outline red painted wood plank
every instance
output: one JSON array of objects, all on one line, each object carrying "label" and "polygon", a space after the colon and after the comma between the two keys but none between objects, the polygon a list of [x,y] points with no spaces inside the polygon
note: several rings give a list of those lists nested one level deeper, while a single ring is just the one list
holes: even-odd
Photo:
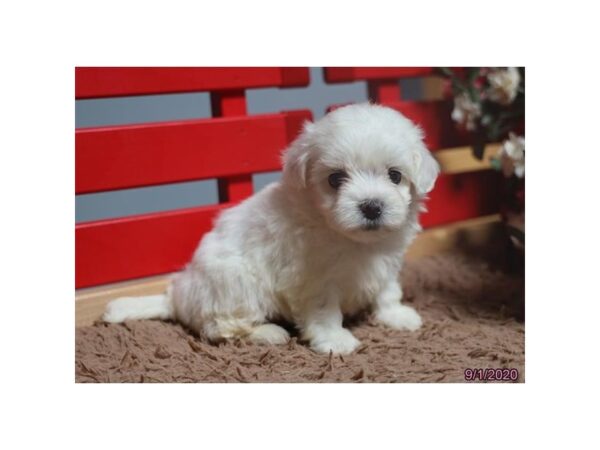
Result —
[{"label": "red painted wood plank", "polygon": [[373,102],[380,102],[378,103],[400,101],[401,97],[401,91],[398,79],[387,79],[385,80],[372,80],[367,83],[369,100]]},{"label": "red painted wood plank", "polygon": [[239,201],[251,196],[253,193],[253,179],[251,175],[236,175],[238,176],[228,177],[223,179],[219,179],[217,184],[218,190],[218,198],[220,203]]},{"label": "red painted wood plank", "polygon": [[281,167],[280,153],[295,137],[304,121],[311,118],[311,111],[292,111],[278,114],[244,117],[195,120],[123,126],[80,129],[76,131],[76,194],[87,193],[168,183],[253,173],[263,171],[277,170]]},{"label": "red painted wood plank", "polygon": [[79,288],[170,272],[179,270],[191,260],[194,251],[204,233],[210,231],[215,215],[230,204],[217,205],[150,214],[117,219],[99,221],[77,224],[75,233],[76,245],[76,287]]},{"label": "red painted wood plank", "polygon": [[77,67],[75,73],[76,82],[75,95],[77,99],[124,96],[207,91],[267,87],[306,86],[309,82],[309,71],[307,67]]},{"label": "red painted wood plank", "polygon": [[424,228],[441,225],[499,212],[502,186],[502,178],[499,173],[491,170],[452,175],[443,174],[439,177],[433,190],[429,195],[429,199],[426,204],[428,211],[421,214],[420,221]]},{"label": "red painted wood plank", "polygon": [[[210,94],[213,117],[227,117],[239,115],[246,115],[247,109],[245,91],[241,90],[235,91],[227,91],[213,92]],[[239,201],[252,195],[253,191],[253,180],[252,175],[236,175],[236,176],[218,179],[218,197],[220,203],[235,201]]]},{"label": "red painted wood plank", "polygon": [[225,117],[242,115],[243,116],[247,115],[247,104],[244,90],[230,90],[226,91],[212,92],[210,96],[212,113],[213,118],[220,117]]},{"label": "red painted wood plank", "polygon": [[327,67],[323,69],[326,83],[339,83],[366,80],[392,79],[407,78],[426,76],[433,74],[435,68],[431,67]]}]

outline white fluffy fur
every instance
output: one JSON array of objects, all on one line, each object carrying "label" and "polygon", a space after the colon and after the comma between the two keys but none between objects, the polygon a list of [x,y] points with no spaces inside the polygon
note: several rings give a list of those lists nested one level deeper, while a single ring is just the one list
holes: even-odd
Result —
[{"label": "white fluffy fur", "polygon": [[[423,198],[433,187],[440,168],[422,143],[422,133],[413,123],[392,109],[370,104],[360,104],[337,109],[316,123],[307,123],[302,134],[284,153],[284,170],[281,182],[272,184],[242,203],[222,213],[213,230],[204,236],[190,264],[174,278],[166,295],[142,299],[119,299],[108,306],[104,319],[110,322],[144,318],[173,318],[213,341],[245,336],[258,343],[280,344],[290,339],[287,331],[269,321],[282,318],[294,323],[313,349],[319,352],[351,353],[360,343],[342,324],[343,316],[371,307],[377,320],[391,328],[413,330],[420,328],[421,320],[415,309],[401,304],[402,293],[398,278],[405,251],[419,230],[418,213]],[[366,229],[367,221],[358,205],[367,200],[381,201],[383,206],[377,229]],[[337,191],[327,182],[330,173],[344,170],[349,176]],[[388,172],[391,167],[404,175],[400,184],[392,184]]]}]

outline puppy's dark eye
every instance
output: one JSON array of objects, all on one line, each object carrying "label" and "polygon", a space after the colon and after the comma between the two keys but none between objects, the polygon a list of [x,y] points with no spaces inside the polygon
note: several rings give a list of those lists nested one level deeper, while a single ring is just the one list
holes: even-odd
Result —
[{"label": "puppy's dark eye", "polygon": [[395,184],[399,184],[401,182],[402,178],[402,174],[398,171],[394,169],[390,169],[388,172],[389,177],[391,181]]},{"label": "puppy's dark eye", "polygon": [[332,188],[337,189],[341,186],[341,185],[348,177],[348,175],[343,171],[338,171],[329,175],[328,180],[329,183]]}]

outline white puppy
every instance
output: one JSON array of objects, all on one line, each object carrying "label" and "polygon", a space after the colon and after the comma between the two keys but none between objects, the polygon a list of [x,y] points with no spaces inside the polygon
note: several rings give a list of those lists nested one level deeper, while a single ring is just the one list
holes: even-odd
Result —
[{"label": "white puppy", "polygon": [[360,343],[342,324],[343,317],[371,306],[378,321],[395,329],[417,330],[422,322],[415,309],[401,304],[402,292],[398,279],[405,251],[419,230],[418,213],[424,197],[432,188],[439,171],[437,163],[423,144],[421,131],[400,113],[385,107],[369,104],[358,104],[337,109],[315,123],[306,123],[302,134],[283,154],[284,169],[282,179],[220,215],[213,230],[204,236],[190,264],[174,278],[166,294],[148,297],[118,299],[108,305],[103,319],[108,322],[150,318],[175,319],[212,341],[244,337],[258,343],[281,344],[289,339],[288,331],[269,321],[282,318],[295,324],[316,352],[351,353]]}]

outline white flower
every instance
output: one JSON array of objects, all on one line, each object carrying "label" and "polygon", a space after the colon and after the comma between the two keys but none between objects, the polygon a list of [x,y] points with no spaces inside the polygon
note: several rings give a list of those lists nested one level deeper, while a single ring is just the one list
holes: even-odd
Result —
[{"label": "white flower", "polygon": [[520,74],[517,68],[513,67],[510,67],[505,69],[494,69],[488,73],[487,78],[490,86],[487,92],[487,95],[489,99],[503,105],[507,105],[513,102],[517,94],[519,85],[521,80]]},{"label": "white flower", "polygon": [[509,177],[514,173],[518,178],[523,178],[525,173],[525,141],[524,137],[515,135],[514,133],[509,133],[509,139],[504,142],[500,151],[500,156],[502,164],[502,169],[505,176]]},{"label": "white flower", "polygon": [[451,114],[452,119],[460,125],[466,128],[467,130],[472,131],[476,129],[476,121],[481,115],[481,105],[470,98],[468,94],[463,92],[454,98],[454,108]]}]

